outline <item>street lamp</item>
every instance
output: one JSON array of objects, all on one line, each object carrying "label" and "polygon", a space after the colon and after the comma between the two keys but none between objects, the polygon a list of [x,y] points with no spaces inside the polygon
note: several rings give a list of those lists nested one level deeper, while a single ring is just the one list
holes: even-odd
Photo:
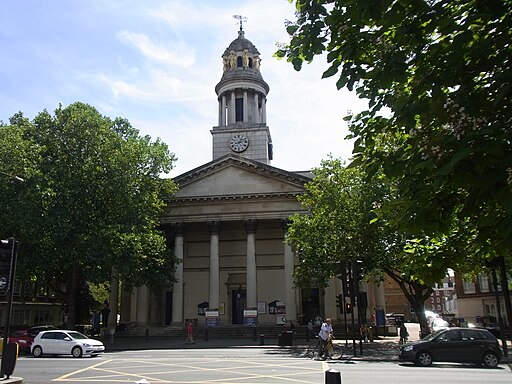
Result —
[{"label": "street lamp", "polygon": [[22,178],[18,176],[14,175],[1,171],[0,170],[0,174],[4,174],[3,175],[13,179],[14,180],[21,182],[22,182],[26,181]]}]

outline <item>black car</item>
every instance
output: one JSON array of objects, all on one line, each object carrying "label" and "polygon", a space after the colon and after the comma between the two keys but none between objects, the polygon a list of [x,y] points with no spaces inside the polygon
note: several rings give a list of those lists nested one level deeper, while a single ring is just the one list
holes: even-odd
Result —
[{"label": "black car", "polygon": [[445,362],[468,363],[482,364],[488,367],[495,368],[499,363],[502,356],[501,350],[497,339],[488,331],[484,329],[470,328],[449,328],[432,333],[421,340],[403,345],[400,348],[399,356],[400,360],[413,362],[422,366],[428,366],[434,362]]}]

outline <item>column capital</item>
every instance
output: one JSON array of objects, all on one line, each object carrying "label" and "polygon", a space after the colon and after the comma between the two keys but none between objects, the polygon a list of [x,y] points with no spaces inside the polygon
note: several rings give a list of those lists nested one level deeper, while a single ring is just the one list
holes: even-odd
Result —
[{"label": "column capital", "polygon": [[258,222],[256,219],[245,219],[244,222],[245,230],[247,234],[254,233],[256,232],[256,230]]},{"label": "column capital", "polygon": [[284,219],[281,219],[281,226],[284,233],[288,232],[288,228],[291,223],[291,220],[288,218]]},{"label": "column capital", "polygon": [[174,235],[183,235],[185,231],[185,223],[181,222],[179,223],[174,223],[171,225],[172,231]]},{"label": "column capital", "polygon": [[218,235],[220,232],[221,225],[221,221],[209,221],[208,224],[210,234],[213,234]]}]

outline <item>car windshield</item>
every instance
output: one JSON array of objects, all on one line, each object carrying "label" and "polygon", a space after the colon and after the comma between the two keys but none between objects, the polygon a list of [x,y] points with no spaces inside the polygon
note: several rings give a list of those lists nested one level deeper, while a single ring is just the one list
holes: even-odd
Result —
[{"label": "car windshield", "polygon": [[428,341],[431,340],[441,334],[444,333],[445,330],[438,330],[436,331],[435,331],[421,339],[422,340]]},{"label": "car windshield", "polygon": [[74,331],[72,332],[68,332],[68,335],[72,337],[74,339],[88,339],[88,337],[78,332],[74,332]]}]

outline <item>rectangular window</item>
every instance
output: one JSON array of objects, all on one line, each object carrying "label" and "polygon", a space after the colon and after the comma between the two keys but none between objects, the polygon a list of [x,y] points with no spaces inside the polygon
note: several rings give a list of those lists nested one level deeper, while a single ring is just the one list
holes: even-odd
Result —
[{"label": "rectangular window", "polygon": [[39,325],[50,324],[52,323],[50,315],[50,312],[47,310],[37,310],[36,312],[35,310],[34,321],[34,325]]},{"label": "rectangular window", "polygon": [[476,293],[475,285],[476,284],[472,281],[469,282],[464,280],[463,283],[463,289],[465,294],[469,294]]},{"label": "rectangular window", "polygon": [[481,292],[489,292],[489,280],[487,275],[482,273],[478,276],[479,281],[480,291]]}]

